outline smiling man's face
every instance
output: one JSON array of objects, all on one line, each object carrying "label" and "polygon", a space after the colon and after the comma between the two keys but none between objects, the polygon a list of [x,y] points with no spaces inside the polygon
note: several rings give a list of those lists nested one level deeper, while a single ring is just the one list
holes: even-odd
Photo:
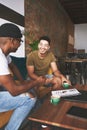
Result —
[{"label": "smiling man's face", "polygon": [[45,40],[40,40],[39,44],[38,45],[39,52],[43,54],[49,51],[50,47],[49,42]]}]

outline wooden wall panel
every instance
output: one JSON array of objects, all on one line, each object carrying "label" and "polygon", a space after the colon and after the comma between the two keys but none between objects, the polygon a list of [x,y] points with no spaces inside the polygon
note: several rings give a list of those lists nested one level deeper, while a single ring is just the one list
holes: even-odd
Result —
[{"label": "wooden wall panel", "polygon": [[59,57],[64,56],[66,55],[68,46],[68,39],[71,29],[71,33],[73,37],[74,36],[73,34],[74,32],[72,28],[73,28],[73,24],[72,22],[65,11],[61,6],[58,1],[59,0],[25,0],[25,24],[26,46],[27,54],[28,52],[28,48],[30,43],[31,45],[32,41],[37,40],[40,36],[47,35],[50,37],[51,41],[51,49],[54,53],[55,55]]}]

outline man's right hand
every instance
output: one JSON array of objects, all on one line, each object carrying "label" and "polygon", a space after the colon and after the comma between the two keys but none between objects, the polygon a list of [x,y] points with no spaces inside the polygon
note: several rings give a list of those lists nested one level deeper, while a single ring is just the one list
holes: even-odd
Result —
[{"label": "man's right hand", "polygon": [[38,80],[36,80],[39,86],[41,85],[45,85],[44,84],[46,80],[46,78],[42,76],[41,76],[36,79]]}]

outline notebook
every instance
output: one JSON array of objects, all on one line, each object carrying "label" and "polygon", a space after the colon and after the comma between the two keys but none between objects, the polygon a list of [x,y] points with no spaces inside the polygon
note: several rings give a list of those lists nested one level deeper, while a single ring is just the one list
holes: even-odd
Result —
[{"label": "notebook", "polygon": [[51,93],[54,97],[56,95],[57,97],[57,95],[61,97],[65,97],[72,96],[80,95],[81,94],[78,90],[74,88],[75,89],[67,89],[59,90],[51,91]]},{"label": "notebook", "polygon": [[80,95],[72,96],[64,97],[64,100],[72,101],[83,102],[87,102],[87,91],[84,91],[82,90],[78,92],[82,93]]}]

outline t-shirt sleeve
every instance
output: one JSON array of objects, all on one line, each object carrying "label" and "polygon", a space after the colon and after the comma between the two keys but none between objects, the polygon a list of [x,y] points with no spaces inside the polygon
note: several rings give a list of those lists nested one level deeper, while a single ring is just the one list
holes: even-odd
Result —
[{"label": "t-shirt sleeve", "polygon": [[7,60],[9,65],[12,61],[11,57],[10,56],[9,54],[7,57]]},{"label": "t-shirt sleeve", "polygon": [[30,66],[34,65],[33,60],[33,55],[31,51],[30,55],[29,53],[27,57],[26,63],[27,67],[29,64]]},{"label": "t-shirt sleeve", "polygon": [[56,62],[56,58],[52,52],[50,54],[51,58],[51,62]]},{"label": "t-shirt sleeve", "polygon": [[1,61],[0,66],[0,75],[6,75],[10,74],[10,71],[8,65],[8,60],[4,57],[0,56],[0,63]]}]

